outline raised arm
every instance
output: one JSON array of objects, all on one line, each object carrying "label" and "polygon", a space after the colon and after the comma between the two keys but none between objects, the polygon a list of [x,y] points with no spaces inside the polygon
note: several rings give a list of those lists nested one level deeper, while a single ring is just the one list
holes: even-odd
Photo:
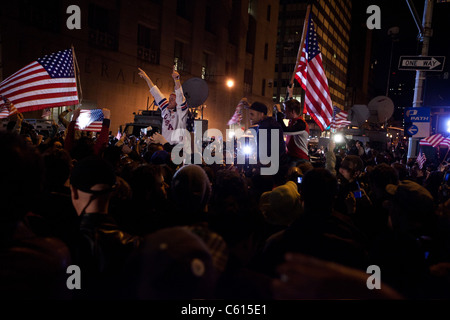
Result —
[{"label": "raised arm", "polygon": [[177,113],[179,114],[180,118],[180,119],[186,115],[188,107],[186,101],[181,84],[180,80],[180,76],[178,72],[175,70],[175,66],[174,65],[172,73],[172,77],[174,81],[174,89],[176,97],[176,102],[179,107],[178,109],[177,107]]},{"label": "raised arm", "polygon": [[144,79],[147,83],[149,87],[150,90],[153,86],[154,88],[154,83],[152,81],[149,77],[142,69],[138,68],[139,72],[140,73],[138,73],[140,77]]}]

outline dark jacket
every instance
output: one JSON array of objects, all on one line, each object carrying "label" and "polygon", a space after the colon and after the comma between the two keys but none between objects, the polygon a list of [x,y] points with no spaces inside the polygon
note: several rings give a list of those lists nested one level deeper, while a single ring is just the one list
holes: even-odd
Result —
[{"label": "dark jacket", "polygon": [[129,234],[121,230],[112,217],[106,214],[96,213],[89,213],[82,216],[80,227],[80,242],[78,259],[85,279],[85,292],[88,298],[110,298],[117,294],[115,285],[118,283],[125,261],[134,249],[138,247],[141,241],[140,237]]}]

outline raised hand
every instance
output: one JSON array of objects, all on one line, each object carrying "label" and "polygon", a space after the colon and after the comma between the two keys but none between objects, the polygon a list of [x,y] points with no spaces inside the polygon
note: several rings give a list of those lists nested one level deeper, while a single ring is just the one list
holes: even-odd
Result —
[{"label": "raised hand", "polygon": [[110,110],[106,108],[102,108],[102,112],[103,112],[104,119],[110,119]]},{"label": "raised hand", "polygon": [[148,76],[142,69],[138,68],[139,72],[138,75],[145,80],[150,88],[154,86],[153,82],[152,81]]}]

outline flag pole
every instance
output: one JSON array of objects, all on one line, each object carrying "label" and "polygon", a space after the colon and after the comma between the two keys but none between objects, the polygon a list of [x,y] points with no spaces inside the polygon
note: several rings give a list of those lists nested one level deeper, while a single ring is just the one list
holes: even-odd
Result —
[{"label": "flag pole", "polygon": [[80,83],[79,76],[80,72],[79,71],[79,66],[76,57],[74,49],[74,48],[73,44],[71,47],[72,51],[73,62],[74,68],[75,77],[77,84],[77,89],[79,100],[79,105],[81,108],[82,95],[82,91]]},{"label": "flag pole", "polygon": [[303,29],[302,34],[302,36],[298,52],[296,62],[292,76],[290,81],[290,85],[294,84],[294,80],[296,72],[304,45],[307,29],[309,18],[310,13],[311,9],[311,5],[309,3],[307,6],[306,12]]}]

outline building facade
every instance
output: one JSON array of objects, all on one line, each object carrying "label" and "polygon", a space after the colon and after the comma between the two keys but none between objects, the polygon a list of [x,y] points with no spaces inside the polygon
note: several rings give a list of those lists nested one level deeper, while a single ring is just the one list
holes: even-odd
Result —
[{"label": "building facade", "polygon": [[[183,82],[191,78],[200,78],[206,80],[208,91],[207,99],[201,106],[203,117],[209,121],[208,126],[225,132],[227,124],[241,98],[246,97],[250,102],[261,101],[270,107],[272,103],[272,93],[269,89],[272,84],[278,21],[278,1],[270,0],[213,0],[150,0],[130,1],[82,0],[73,2],[52,0],[43,3],[29,0],[5,3],[1,15],[1,76],[2,80],[27,64],[46,54],[74,47],[79,69],[81,108],[109,108],[111,112],[111,131],[115,134],[120,126],[133,120],[133,113],[143,109],[151,110],[153,101],[146,84],[138,75],[138,67],[145,71],[166,96],[173,91],[172,69],[175,64]],[[69,29],[65,23],[71,14],[66,12],[69,5],[78,5],[81,15],[81,29]],[[42,114],[37,111],[24,114],[25,118],[38,118]],[[234,86],[230,88],[225,85],[227,78],[234,79]],[[57,115],[63,108],[53,108],[53,116]],[[244,124],[248,125],[245,117]]]}]

